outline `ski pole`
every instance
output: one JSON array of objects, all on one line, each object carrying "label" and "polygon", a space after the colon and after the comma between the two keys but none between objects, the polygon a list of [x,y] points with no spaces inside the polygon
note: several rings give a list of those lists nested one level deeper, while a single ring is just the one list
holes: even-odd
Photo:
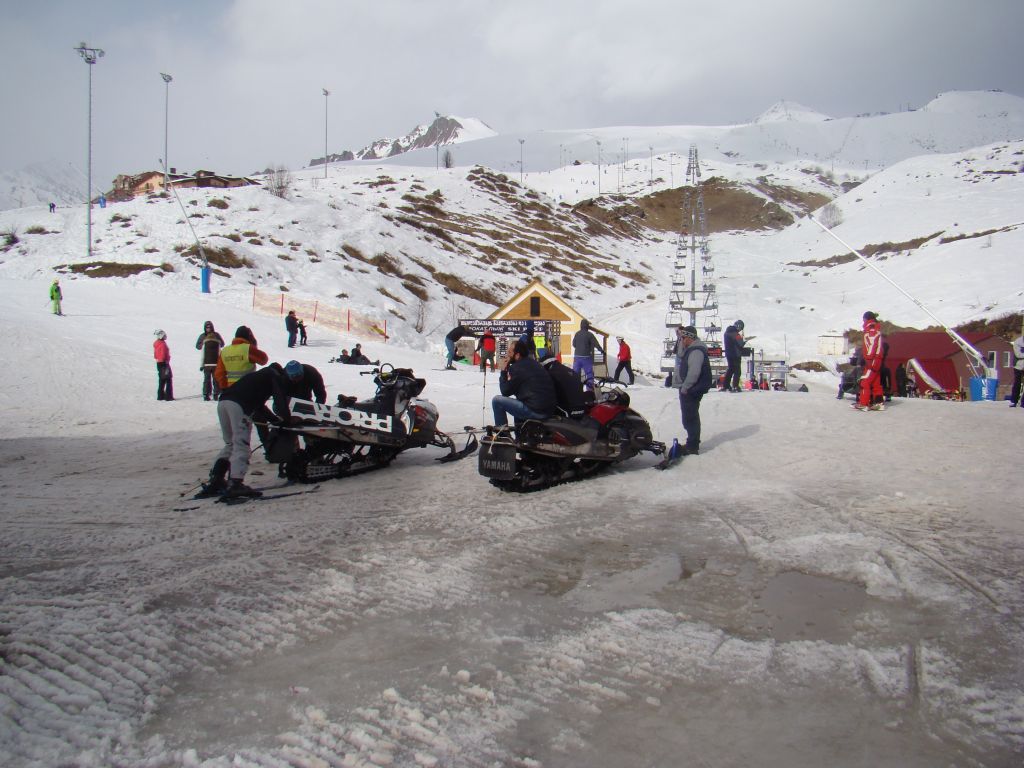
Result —
[{"label": "ski pole", "polygon": [[486,363],[483,370],[484,375],[483,380],[483,392],[482,403],[481,424],[483,427],[486,423],[486,394],[487,372]]}]

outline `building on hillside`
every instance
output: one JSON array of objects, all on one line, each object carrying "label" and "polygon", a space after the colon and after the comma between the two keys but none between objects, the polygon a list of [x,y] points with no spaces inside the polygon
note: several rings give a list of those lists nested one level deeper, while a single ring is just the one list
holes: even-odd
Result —
[{"label": "building on hillside", "polygon": [[[579,329],[584,316],[546,286],[539,279],[536,278],[485,319],[462,322],[477,335],[489,326],[500,336],[518,336],[525,330],[526,321],[533,320],[535,337],[538,348],[548,348],[567,365],[572,366],[572,337]],[[590,329],[602,344],[594,362],[595,376],[608,376],[607,355],[608,334],[591,325]],[[504,347],[499,345],[499,357]]]},{"label": "building on hillside", "polygon": [[[164,172],[158,171],[145,171],[138,174],[120,174],[114,179],[113,188],[108,198],[112,200],[128,200],[138,195],[158,193],[164,191]],[[192,174],[179,174],[175,168],[170,168],[168,174],[169,185],[180,188],[227,188],[254,185],[260,183],[247,177],[236,177],[223,175],[207,170],[199,170]]]},{"label": "building on hillside", "polygon": [[[970,378],[974,375],[967,355],[946,332],[916,331],[890,333],[883,338],[889,345],[886,365],[894,374],[898,365],[913,358],[945,392],[968,391]],[[998,380],[996,399],[1000,399],[1006,395],[1012,385],[1014,359],[1010,342],[994,334],[980,332],[966,333],[959,334],[986,358],[988,367],[995,369]],[[932,388],[916,374],[912,374],[922,394]]]}]

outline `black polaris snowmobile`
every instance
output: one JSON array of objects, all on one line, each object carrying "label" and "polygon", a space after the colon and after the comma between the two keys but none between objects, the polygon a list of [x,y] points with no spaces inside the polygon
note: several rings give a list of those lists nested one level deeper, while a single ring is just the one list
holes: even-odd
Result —
[{"label": "black polaris snowmobile", "polygon": [[479,474],[489,478],[493,485],[508,491],[533,491],[592,475],[611,465],[646,451],[660,456],[665,454],[666,444],[653,440],[649,423],[638,413],[629,407],[630,399],[624,390],[616,388],[605,393],[589,407],[583,418],[570,418],[562,415],[542,420],[525,420],[514,429],[490,427],[481,442],[478,464]]},{"label": "black polaris snowmobile", "polygon": [[[373,399],[362,401],[339,394],[337,405],[327,405],[299,399],[292,399],[289,407],[294,422],[286,427],[270,427],[271,436],[266,450],[268,461],[281,464],[281,474],[293,481],[312,482],[343,477],[387,466],[399,453],[410,448],[431,446],[448,449],[449,453],[437,460],[443,462],[455,461],[474,453],[479,443],[472,433],[461,450],[457,450],[451,437],[437,428],[438,410],[431,402],[417,398],[427,381],[416,377],[411,369],[385,364],[365,374],[373,374],[377,390]],[[299,436],[305,446],[299,447]]]}]

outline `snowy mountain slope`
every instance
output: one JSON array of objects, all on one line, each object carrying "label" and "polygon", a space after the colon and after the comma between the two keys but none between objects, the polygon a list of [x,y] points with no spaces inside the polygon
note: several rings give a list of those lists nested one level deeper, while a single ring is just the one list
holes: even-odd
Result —
[{"label": "snowy mountain slope", "polygon": [[[212,253],[224,248],[249,266],[216,265],[215,292],[240,307],[251,301],[251,284],[339,304],[384,319],[402,343],[426,349],[439,345],[439,332],[462,316],[483,316],[537,275],[607,331],[640,335],[632,341],[638,369],[657,370],[674,245],[673,231],[647,228],[644,215],[598,216],[604,210],[638,208],[682,183],[688,142],[698,135],[703,180],[721,180],[788,212],[797,222],[781,231],[737,231],[712,236],[722,320],[744,319],[766,355],[834,363],[817,352],[818,335],[855,326],[867,307],[902,326],[929,326],[935,322],[873,272],[854,262],[825,267],[843,255],[843,247],[800,217],[805,209],[792,201],[835,198],[845,220],[835,231],[857,248],[867,247],[895,279],[950,324],[1019,310],[1020,291],[1004,279],[1020,243],[1020,142],[1005,142],[944,155],[924,154],[871,175],[849,169],[841,174],[808,159],[770,160],[776,137],[796,142],[809,131],[830,131],[834,122],[788,122],[745,128],[765,159],[753,161],[719,152],[722,128],[678,129],[672,153],[601,166],[601,205],[585,203],[597,195],[597,166],[585,163],[539,172],[502,176],[488,169],[399,166],[395,160],[332,166],[326,182],[315,170],[296,172],[292,199],[281,200],[258,188],[189,192],[183,196],[190,221]],[[95,260],[152,267],[119,279],[148,290],[196,291],[197,259],[187,252],[192,237],[175,200],[140,199],[94,212]],[[21,242],[0,255],[0,277],[24,277],[82,268],[85,232],[83,208],[62,209],[55,219],[38,207],[0,213],[0,233],[15,228]],[[994,92],[944,95],[927,111],[859,119],[857,132],[882,147],[896,125],[922,132],[939,115],[945,142],[963,142],[980,133],[1007,133],[1024,113],[1019,98]],[[707,211],[713,232],[726,214],[716,203]],[[554,147],[574,134],[537,134]],[[496,137],[460,145],[479,148],[512,138]],[[629,140],[634,148],[651,129],[637,128]],[[48,234],[27,234],[35,226]]]},{"label": "snowy mountain slope", "polygon": [[85,199],[86,177],[67,164],[56,161],[50,161],[31,164],[17,171],[0,171],[0,210],[39,205],[48,205],[51,201],[61,206],[73,204]]}]

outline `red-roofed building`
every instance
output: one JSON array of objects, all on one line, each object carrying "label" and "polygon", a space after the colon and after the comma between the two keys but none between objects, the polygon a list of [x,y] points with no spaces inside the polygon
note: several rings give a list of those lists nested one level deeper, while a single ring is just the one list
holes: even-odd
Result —
[{"label": "red-roofed building", "polygon": [[[911,358],[915,359],[936,382],[946,391],[969,390],[969,380],[974,375],[966,354],[946,332],[897,332],[883,337],[889,345],[886,366],[894,373],[899,364],[905,364]],[[989,367],[995,368],[998,376],[997,400],[1007,394],[1013,378],[1013,361],[1012,346],[1010,342],[992,333],[960,333],[965,340],[987,358]],[[915,376],[919,392],[924,393],[930,389],[926,382]]]}]

